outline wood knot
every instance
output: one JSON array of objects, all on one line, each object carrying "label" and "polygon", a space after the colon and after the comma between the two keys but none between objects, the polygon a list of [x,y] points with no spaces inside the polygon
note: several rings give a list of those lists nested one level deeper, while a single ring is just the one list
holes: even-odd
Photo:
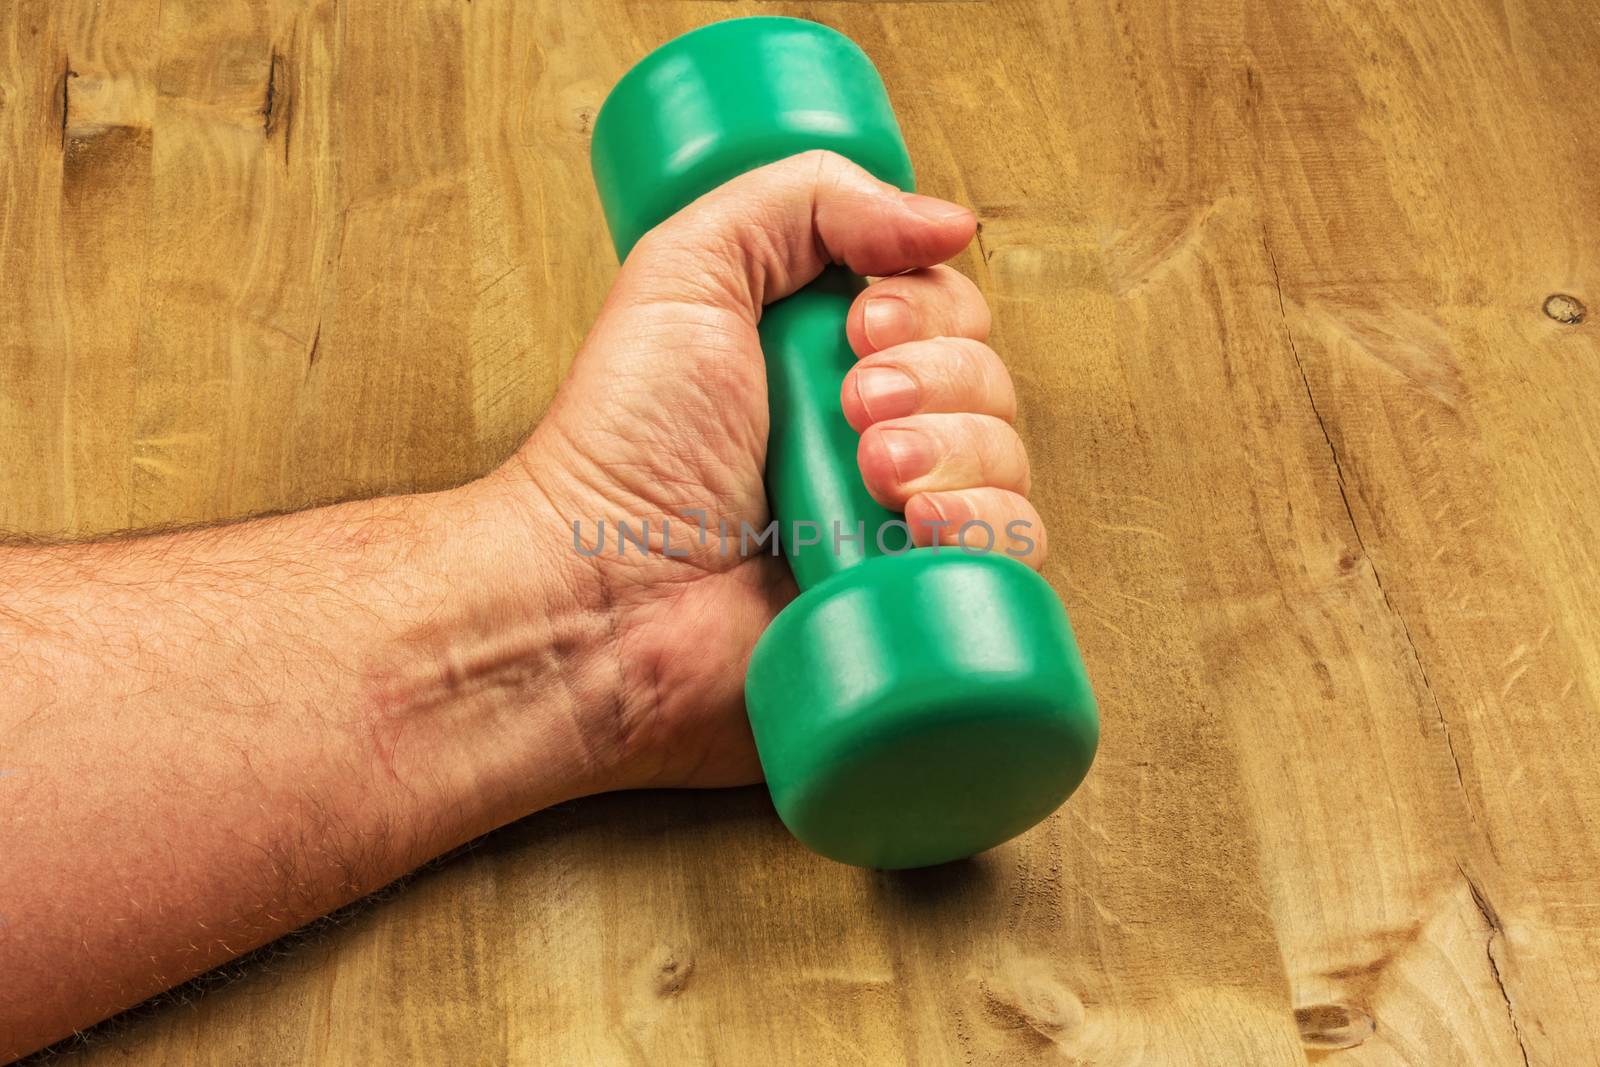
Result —
[{"label": "wood knot", "polygon": [[559,124],[569,131],[583,137],[591,137],[594,124],[604,97],[601,87],[592,81],[584,81],[564,87],[559,94],[557,103]]},{"label": "wood knot", "polygon": [[645,973],[648,984],[654,995],[660,998],[671,998],[681,993],[688,983],[694,969],[694,961],[686,952],[666,946],[658,946],[646,960]]},{"label": "wood knot", "polygon": [[1002,967],[999,973],[979,980],[978,988],[986,1014],[1001,1027],[1028,1032],[1040,1039],[1052,1042],[1083,1025],[1086,1010],[1078,997],[1062,983],[1048,973],[1047,968],[1030,961],[1016,961]]},{"label": "wood knot", "polygon": [[1375,1032],[1375,1022],[1369,1014],[1356,1007],[1332,1003],[1307,1006],[1295,1009],[1294,1017],[1303,1044],[1310,1048],[1321,1050],[1347,1049],[1361,1044]]},{"label": "wood knot", "polygon": [[1587,310],[1582,301],[1568,294],[1557,293],[1549,296],[1543,304],[1543,310],[1546,316],[1562,324],[1575,325],[1582,323],[1586,317]]}]

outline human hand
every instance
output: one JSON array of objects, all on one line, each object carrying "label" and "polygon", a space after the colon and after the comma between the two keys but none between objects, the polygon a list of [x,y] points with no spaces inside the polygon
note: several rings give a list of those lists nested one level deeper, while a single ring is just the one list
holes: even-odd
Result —
[{"label": "human hand", "polygon": [[[0,554],[0,642],[14,645],[17,679],[0,694],[0,725],[13,765],[27,770],[0,848],[27,860],[0,870],[0,894],[11,914],[29,916],[26,936],[0,939],[0,1015],[17,1021],[0,1040],[0,1058],[28,1051],[297,926],[498,825],[567,798],[624,787],[733,785],[761,777],[741,698],[753,644],[795,588],[781,559],[697,543],[684,514],[762,530],[769,520],[762,476],[768,430],[766,382],[756,326],[763,306],[801,288],[832,262],[883,277],[852,304],[846,333],[860,361],[843,382],[843,414],[862,434],[858,458],[865,485],[887,507],[904,510],[918,544],[930,541],[929,520],[1033,523],[1023,446],[1008,424],[1016,402],[1006,371],[985,344],[989,315],[976,286],[942,264],[973,237],[973,215],[948,203],[903,195],[836,156],[814,152],[735,179],[668,220],[634,247],[566,383],[530,441],[490,476],[449,492],[364,501],[227,527],[97,545],[10,548]],[[652,552],[615,552],[616,521],[650,522]],[[604,519],[608,550],[589,557],[573,548],[573,522],[591,542]]]},{"label": "human hand", "polygon": [[[601,654],[616,685],[611,699],[583,711],[590,752],[598,754],[595,789],[743,784],[760,780],[760,769],[743,711],[744,666],[757,638],[795,591],[784,563],[766,552],[739,553],[739,526],[762,530],[770,519],[762,480],[768,421],[764,366],[756,328],[762,307],[807,285],[831,262],[860,274],[884,277],[855,299],[847,323],[849,342],[861,361],[846,378],[841,398],[845,417],[862,436],[858,457],[865,486],[882,504],[905,513],[916,544],[953,543],[961,523],[976,519],[1000,530],[1016,519],[1028,522],[1036,547],[1024,561],[1039,567],[1045,547],[1039,516],[1026,499],[1029,463],[1012,425],[1016,399],[1008,372],[986,343],[990,312],[976,285],[943,263],[971,241],[976,223],[970,211],[942,201],[902,193],[834,154],[814,151],[750,172],[694,202],[643,238],[631,252],[559,395],[529,441],[489,482],[506,489],[519,522],[538,532],[541,555],[560,559],[564,586],[580,610],[605,612],[612,640]],[[649,524],[651,552],[618,551],[617,521]],[[574,522],[589,553],[604,522],[604,549],[591,557],[577,551]],[[689,515],[703,514],[712,531],[703,540]],[[719,519],[733,534],[725,546],[716,535]]]}]

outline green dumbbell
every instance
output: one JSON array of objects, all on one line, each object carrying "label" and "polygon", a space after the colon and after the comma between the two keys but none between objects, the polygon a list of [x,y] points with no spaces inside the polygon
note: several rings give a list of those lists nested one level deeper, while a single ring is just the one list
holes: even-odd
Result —
[{"label": "green dumbbell", "polygon": [[[904,520],[875,503],[862,483],[856,459],[858,440],[841,413],[841,385],[854,360],[846,339],[846,315],[863,279],[831,269],[806,288],[766,308],[760,325],[772,416],[765,479],[783,550],[803,594],[780,614],[755,646],[746,681],[747,709],[773,802],[792,833],[815,851],[846,863],[881,868],[917,867],[966,857],[1009,839],[1049,815],[1081,783],[1099,741],[1096,706],[1062,605],[1047,582],[1001,549],[979,554],[956,547],[910,549]],[[748,170],[810,149],[831,149],[905,191],[914,188],[910,162],[880,75],[852,41],[819,23],[761,16],[715,23],[676,38],[645,57],[613,89],[595,122],[592,169],[617,253],[624,258],[642,234],[699,196]]]}]

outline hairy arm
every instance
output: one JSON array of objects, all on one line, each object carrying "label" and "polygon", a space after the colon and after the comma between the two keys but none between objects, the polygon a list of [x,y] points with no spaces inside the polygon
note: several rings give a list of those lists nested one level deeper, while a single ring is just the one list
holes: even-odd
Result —
[{"label": "hairy arm", "polygon": [[[763,306],[810,282],[829,262],[883,278],[855,300],[846,330],[860,362],[842,384],[842,412],[862,436],[861,477],[874,496],[913,515],[1036,525],[1010,378],[986,344],[990,313],[975,285],[942,263],[969,243],[977,223],[969,211],[892,188],[839,157],[811,152],[747,173],[685,208],[633,249],[552,407],[519,453],[492,476],[450,493],[365,502],[231,527],[97,545],[0,549],[0,1058],[37,1047],[270,939],[489,829],[559,800],[612,788],[737,785],[759,780],[760,767],[743,706],[744,668],[757,637],[794,592],[781,561],[682,536],[668,552],[666,523],[696,512],[723,524],[765,527],[766,386],[756,327]],[[605,540],[600,521],[651,519],[651,553],[602,552],[587,558],[572,550],[572,521]]]},{"label": "hairy arm", "polygon": [[608,703],[614,673],[605,666],[606,613],[586,605],[578,569],[530,498],[492,479],[448,493],[375,500],[238,525],[89,545],[0,547],[0,1008],[0,1062],[49,1042],[265,942],[395,878],[427,859],[536,808],[604,788],[611,754],[605,725],[590,725]]}]

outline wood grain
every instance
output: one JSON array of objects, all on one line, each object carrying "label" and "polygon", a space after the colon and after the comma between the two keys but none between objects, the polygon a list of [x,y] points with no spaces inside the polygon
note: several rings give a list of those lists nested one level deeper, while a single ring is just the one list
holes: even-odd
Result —
[{"label": "wood grain", "polygon": [[759,792],[607,797],[546,812],[501,832],[308,942],[249,964],[239,980],[100,1034],[81,1063],[632,1062],[1574,1064],[1600,1062],[1600,476],[1600,175],[1592,112],[1600,87],[1600,24],[1579,0],[1241,0],[754,3],[279,0],[20,0],[0,11],[0,526],[28,533],[81,535],[242,516],[338,498],[451,485],[489,468],[527,433],[549,400],[614,271],[587,171],[587,134],[607,86],[652,45],[706,20],[757,11],[811,16],[852,34],[883,68],[927,190],[972,203],[984,225],[962,263],[992,300],[1056,553],[1047,574],[1067,601],[1105,710],[1105,748],[1085,789],[1033,833],[963,866],[889,876],[831,866],[790,842]]}]

